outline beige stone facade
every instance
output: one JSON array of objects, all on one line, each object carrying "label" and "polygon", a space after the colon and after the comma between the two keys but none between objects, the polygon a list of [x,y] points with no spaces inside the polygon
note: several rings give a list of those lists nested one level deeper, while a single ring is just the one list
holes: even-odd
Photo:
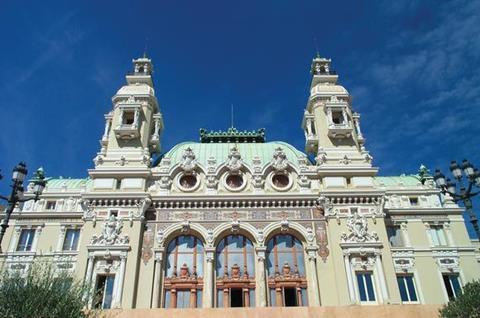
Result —
[{"label": "beige stone facade", "polygon": [[[86,179],[50,179],[40,201],[28,202],[16,209],[2,246],[1,262],[9,270],[27,270],[35,260],[49,260],[60,270],[71,271],[100,291],[102,298],[91,300],[91,307],[132,309],[203,307],[313,307],[378,305],[381,310],[396,310],[384,305],[439,305],[458,295],[465,283],[480,278],[480,246],[469,239],[460,208],[448,197],[441,195],[425,167],[417,175],[378,176],[360,129],[360,114],[353,112],[349,92],[337,83],[338,76],[330,69],[331,60],[317,57],[312,61],[312,84],[302,123],[306,142],[305,153],[284,142],[265,142],[265,130],[246,132],[231,128],[224,132],[201,131],[201,142],[183,142],[159,156],[163,121],[153,86],[151,60],[144,57],[133,61],[134,69],[127,77],[127,83],[112,98],[113,110],[105,116],[105,131],[100,142],[102,146]],[[298,312],[304,316],[312,309],[307,308]]]}]

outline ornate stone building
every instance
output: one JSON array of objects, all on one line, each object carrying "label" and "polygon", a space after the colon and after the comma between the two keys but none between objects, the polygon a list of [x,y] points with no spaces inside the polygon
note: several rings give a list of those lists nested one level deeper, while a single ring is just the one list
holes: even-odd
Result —
[{"label": "ornate stone building", "polygon": [[331,68],[331,60],[316,56],[311,65],[312,82],[301,126],[305,133],[305,153],[284,142],[266,142],[266,130],[240,131],[232,127],[225,131],[200,131],[200,142],[182,142],[160,155],[163,119],[153,86],[151,60],[145,57],[133,61],[134,70],[126,76],[127,83],[112,97],[113,109],[105,117],[105,130],[100,142],[101,146],[86,179],[50,178],[39,202],[30,201],[16,209],[2,249],[1,262],[10,270],[27,270],[35,260],[49,260],[60,270],[71,271],[99,291],[99,297],[91,300],[91,306],[105,308],[319,306],[341,306],[355,304],[441,304],[458,295],[466,282],[480,278],[480,253],[467,234],[461,209],[448,197],[442,196],[424,166],[417,175],[378,176],[360,128],[360,115],[353,111],[349,92],[338,83],[338,76]]}]

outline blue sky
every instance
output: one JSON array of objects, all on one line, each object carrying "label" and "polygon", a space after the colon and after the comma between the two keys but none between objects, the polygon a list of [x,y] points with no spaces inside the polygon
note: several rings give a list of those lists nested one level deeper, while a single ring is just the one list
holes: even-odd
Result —
[{"label": "blue sky", "polygon": [[[230,105],[235,104],[235,125],[240,129],[267,128],[267,140],[284,140],[303,150],[304,139],[300,124],[308,93],[310,62],[315,53],[314,36],[321,55],[332,58],[334,69],[340,74],[340,81],[353,95],[353,108],[362,114],[362,129],[381,176],[416,172],[421,163],[447,171],[450,160],[467,158],[480,166],[480,127],[478,123],[480,112],[480,2],[470,1],[96,1],[19,1],[3,0],[0,4],[0,31],[2,42],[0,53],[0,107],[3,128],[0,137],[0,167],[7,176],[18,160],[25,160],[31,170],[42,165],[50,176],[84,177],[97,151],[104,124],[103,114],[111,109],[110,98],[124,82],[124,74],[131,69],[131,59],[142,54],[147,41],[149,55],[154,60],[156,90],[166,126],[162,139],[164,152],[180,141],[197,140],[199,128],[225,129],[230,123]],[[8,179],[0,181],[0,192],[7,192]]]}]

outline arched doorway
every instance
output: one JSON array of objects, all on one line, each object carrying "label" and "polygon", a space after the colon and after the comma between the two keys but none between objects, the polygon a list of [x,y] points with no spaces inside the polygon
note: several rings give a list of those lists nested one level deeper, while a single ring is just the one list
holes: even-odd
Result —
[{"label": "arched doorway", "polygon": [[246,236],[240,235],[228,235],[219,242],[216,249],[216,275],[217,307],[251,307],[255,306],[255,261],[254,248],[252,243]]},{"label": "arched doorway", "polygon": [[269,302],[271,306],[307,306],[307,282],[306,278],[303,245],[295,236],[288,234],[279,234],[272,237],[267,243],[267,264],[268,276]]},{"label": "arched doorway", "polygon": [[164,285],[164,308],[189,308],[202,307],[204,248],[203,243],[200,239],[192,235],[182,235],[174,238],[168,245],[166,256],[166,263]]}]

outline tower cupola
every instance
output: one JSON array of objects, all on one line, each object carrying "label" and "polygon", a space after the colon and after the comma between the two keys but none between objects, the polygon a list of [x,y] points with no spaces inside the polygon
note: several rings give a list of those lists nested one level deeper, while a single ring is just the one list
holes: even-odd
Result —
[{"label": "tower cupola", "polygon": [[153,65],[150,59],[144,54],[144,56],[140,58],[134,59],[132,60],[133,66],[133,72],[129,72],[126,77],[128,84],[146,84],[150,86],[153,86],[152,76],[153,72]]},{"label": "tower cupola", "polygon": [[331,63],[331,59],[323,58],[317,53],[316,57],[312,60],[311,69],[311,73],[313,76],[311,86],[312,87],[320,83],[330,83],[335,84],[338,78],[336,72],[332,70],[330,65]]}]

